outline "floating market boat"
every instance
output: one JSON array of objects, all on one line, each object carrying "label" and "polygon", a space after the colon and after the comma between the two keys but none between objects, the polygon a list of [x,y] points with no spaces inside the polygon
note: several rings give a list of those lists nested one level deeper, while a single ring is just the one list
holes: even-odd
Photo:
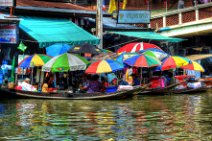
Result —
[{"label": "floating market boat", "polygon": [[9,89],[0,89],[1,97],[2,98],[20,98],[39,99],[49,99],[68,100],[95,100],[114,99],[123,99],[132,97],[134,95],[140,91],[141,91],[145,88],[140,86],[138,87],[134,87],[134,88],[130,90],[126,90],[113,92],[107,92],[109,93],[104,92],[86,93],[75,93],[67,91],[55,92],[46,93],[40,92],[25,91],[21,90]]},{"label": "floating market boat", "polygon": [[175,83],[165,87],[161,88],[162,87],[156,88],[146,88],[145,90],[141,91],[138,93],[136,94],[139,95],[160,95],[171,94],[173,89],[174,88],[179,85],[185,82],[181,82],[179,83]]},{"label": "floating market boat", "polygon": [[193,94],[205,92],[211,88],[204,86],[196,88],[189,88],[181,89],[173,90],[172,93],[177,94]]}]

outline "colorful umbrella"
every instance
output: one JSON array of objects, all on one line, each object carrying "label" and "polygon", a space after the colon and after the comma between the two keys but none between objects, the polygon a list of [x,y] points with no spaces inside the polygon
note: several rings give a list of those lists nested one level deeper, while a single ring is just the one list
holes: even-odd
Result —
[{"label": "colorful umbrella", "polygon": [[156,48],[162,50],[161,48],[154,44],[142,42],[135,42],[127,44],[122,47],[118,49],[117,53],[128,52],[141,52],[139,51],[152,48]]},{"label": "colorful umbrella", "polygon": [[120,64],[119,62],[112,60],[100,60],[102,61],[98,61],[93,63],[89,66],[85,72],[89,74],[105,73],[108,73],[113,72],[118,70],[122,70],[123,68],[123,64]]},{"label": "colorful umbrella", "polygon": [[189,70],[193,70],[203,72],[205,71],[203,67],[198,63],[194,61],[190,61],[192,62],[187,65],[181,67],[181,68]]},{"label": "colorful umbrella", "polygon": [[148,68],[150,67],[157,66],[161,65],[161,62],[157,59],[153,57],[147,55],[141,54],[139,55],[137,55],[132,57],[125,60],[124,63],[128,64],[129,66],[140,67],[148,67]]},{"label": "colorful umbrella", "polygon": [[66,54],[64,54],[54,57],[50,60],[44,65],[43,64],[42,71],[48,72],[52,71],[50,72],[63,72],[72,71],[81,70],[85,70],[87,66],[89,63],[86,59],[78,55],[74,54],[64,53]]},{"label": "colorful umbrella", "polygon": [[54,44],[46,48],[46,54],[50,56],[54,57],[61,54],[65,53],[72,48],[70,45],[62,43],[57,43],[55,44]]},{"label": "colorful umbrella", "polygon": [[157,49],[149,49],[141,51],[143,54],[151,56],[156,58],[160,60],[162,60],[168,56],[169,55],[165,52],[161,50]]},{"label": "colorful umbrella", "polygon": [[138,55],[140,53],[134,53],[136,52],[132,53],[123,53],[116,58],[116,59],[118,62],[123,63],[123,61],[131,57]]},{"label": "colorful umbrella", "polygon": [[100,54],[95,56],[91,58],[90,62],[94,62],[107,59],[115,59],[117,56],[117,54],[113,52],[104,52],[100,53]]},{"label": "colorful umbrella", "polygon": [[160,67],[159,65],[160,70],[163,70],[161,71],[166,70],[173,69],[187,65],[191,62],[190,61],[188,58],[179,56],[170,56],[164,60],[161,65]]},{"label": "colorful umbrella", "polygon": [[26,58],[20,62],[18,66],[24,68],[32,67],[37,66],[42,66],[48,61],[52,58],[51,57],[43,54],[35,54],[33,55],[32,55]]}]

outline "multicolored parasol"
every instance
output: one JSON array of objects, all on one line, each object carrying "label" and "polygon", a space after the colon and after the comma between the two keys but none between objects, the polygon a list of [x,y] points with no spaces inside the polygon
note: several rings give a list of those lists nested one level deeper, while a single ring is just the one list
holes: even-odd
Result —
[{"label": "multicolored parasol", "polygon": [[198,63],[195,61],[190,61],[192,62],[187,65],[181,67],[181,68],[189,70],[193,70],[203,72],[205,71],[203,67]]},{"label": "multicolored parasol", "polygon": [[124,63],[128,64],[129,66],[140,67],[149,67],[147,68],[157,66],[161,65],[160,59],[159,61],[157,58],[152,57],[148,55],[140,54],[141,55],[137,55],[132,57],[125,60]]},{"label": "multicolored parasol", "polygon": [[85,70],[87,66],[90,62],[89,62],[84,58],[76,54],[72,54],[67,53],[54,57],[50,60],[44,65],[43,64],[42,71],[48,72],[52,71],[50,72],[63,72],[72,71],[81,70]]},{"label": "multicolored parasol", "polygon": [[114,60],[100,60],[102,61],[98,61],[93,63],[87,68],[85,72],[89,74],[93,74],[104,73],[108,73],[120,70],[122,70],[124,66],[122,66],[124,65]]},{"label": "multicolored parasol", "polygon": [[42,66],[51,59],[51,57],[43,54],[36,54],[32,55],[28,57],[21,61],[18,65],[18,67],[26,68],[38,66]]},{"label": "multicolored parasol", "polygon": [[164,60],[159,68],[163,71],[164,70],[166,70],[178,68],[189,64],[190,62],[190,60],[188,58],[179,56],[170,56]]},{"label": "multicolored parasol", "polygon": [[128,52],[140,52],[142,50],[153,48],[158,48],[156,49],[162,50],[161,48],[154,44],[142,42],[135,42],[127,44],[122,47],[118,49],[117,53]]},{"label": "multicolored parasol", "polygon": [[160,60],[162,60],[167,57],[168,57],[168,54],[165,52],[161,50],[157,49],[149,49],[141,51],[143,54],[151,56],[156,58]]},{"label": "multicolored parasol", "polygon": [[123,61],[129,58],[140,54],[135,52],[133,53],[123,53],[116,58],[117,61],[121,63],[123,63]]}]

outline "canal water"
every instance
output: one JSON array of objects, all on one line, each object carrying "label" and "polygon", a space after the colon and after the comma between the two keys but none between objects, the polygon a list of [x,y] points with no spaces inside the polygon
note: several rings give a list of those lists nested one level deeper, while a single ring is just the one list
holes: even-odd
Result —
[{"label": "canal water", "polygon": [[159,140],[167,140],[172,141],[181,140],[198,141],[203,140],[207,141],[212,140],[212,94],[208,93],[185,95],[149,96],[136,96],[131,99],[125,100],[118,100],[88,101],[90,100],[78,101],[50,100],[28,100],[24,99],[18,100],[0,100],[0,140],[13,141],[13,140],[28,141],[44,140],[45,141],[117,141],[115,140],[126,141],[131,140],[136,141]]}]

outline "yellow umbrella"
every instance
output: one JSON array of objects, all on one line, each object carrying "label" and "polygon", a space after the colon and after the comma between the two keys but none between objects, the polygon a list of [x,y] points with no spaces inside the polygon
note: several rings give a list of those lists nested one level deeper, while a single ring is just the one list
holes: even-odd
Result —
[{"label": "yellow umbrella", "polygon": [[190,61],[192,62],[187,65],[180,67],[184,69],[185,69],[198,71],[203,72],[205,71],[203,67],[198,63],[195,61]]},{"label": "yellow umbrella", "polygon": [[190,61],[188,58],[180,56],[169,56],[169,57],[165,59],[162,63],[160,67],[160,69],[164,71],[165,70],[173,69],[183,66],[188,65]]}]

